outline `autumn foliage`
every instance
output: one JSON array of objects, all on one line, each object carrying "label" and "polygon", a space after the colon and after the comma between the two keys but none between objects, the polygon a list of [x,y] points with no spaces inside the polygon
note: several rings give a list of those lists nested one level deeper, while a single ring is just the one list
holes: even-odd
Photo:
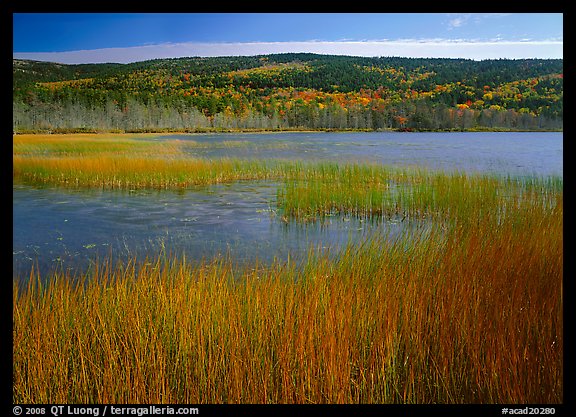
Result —
[{"label": "autumn foliage", "polygon": [[[14,130],[63,127],[97,127],[108,119],[118,120],[111,128],[126,129],[160,127],[189,128],[203,127],[320,128],[347,128],[378,129],[385,128],[452,129],[481,127],[496,128],[539,129],[561,128],[563,115],[563,60],[495,60],[479,61],[443,59],[367,58],[303,54],[280,54],[263,57],[193,58],[157,60],[131,64],[103,64],[89,69],[75,65],[53,67],[15,59],[13,66]],[[463,110],[459,119],[452,120],[447,112],[452,109]],[[74,117],[74,113],[87,116],[83,119]]]}]

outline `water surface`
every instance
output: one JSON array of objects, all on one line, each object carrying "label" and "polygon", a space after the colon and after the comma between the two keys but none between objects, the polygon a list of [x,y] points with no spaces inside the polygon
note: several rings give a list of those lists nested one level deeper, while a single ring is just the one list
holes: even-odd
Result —
[{"label": "water surface", "polygon": [[84,269],[97,257],[101,259],[107,256],[122,257],[153,255],[160,253],[185,254],[188,259],[210,258],[221,255],[231,255],[236,261],[243,262],[258,259],[268,263],[275,258],[287,259],[289,255],[302,256],[311,248],[341,247],[352,241],[358,241],[370,231],[379,228],[392,235],[401,232],[401,221],[374,222],[339,216],[328,217],[321,221],[307,224],[286,223],[276,211],[276,184],[265,182],[241,182],[224,185],[215,185],[183,191],[155,191],[141,190],[134,192],[111,190],[104,191],[68,190],[14,186],[13,267],[15,275],[26,275],[33,264],[45,272],[55,268]]},{"label": "water surface", "polygon": [[156,140],[176,139],[194,142],[203,147],[189,147],[188,152],[192,155],[210,158],[231,157],[250,159],[276,159],[322,161],[371,162],[394,166],[423,166],[434,169],[454,170],[517,175],[563,175],[563,132],[421,132],[415,133],[393,132],[340,133],[316,132],[293,132],[295,133],[179,135],[160,136]]}]

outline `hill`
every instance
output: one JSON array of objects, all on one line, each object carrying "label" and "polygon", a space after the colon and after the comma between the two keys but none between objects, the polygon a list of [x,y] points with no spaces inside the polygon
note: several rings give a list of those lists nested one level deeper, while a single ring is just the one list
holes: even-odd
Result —
[{"label": "hill", "polygon": [[260,129],[403,129],[425,130],[448,129],[561,129],[563,118],[563,60],[498,60],[430,59],[383,57],[377,58],[291,53],[242,57],[160,59],[129,64],[93,64],[71,65],[13,59],[13,126],[15,131],[34,130],[145,130]]}]

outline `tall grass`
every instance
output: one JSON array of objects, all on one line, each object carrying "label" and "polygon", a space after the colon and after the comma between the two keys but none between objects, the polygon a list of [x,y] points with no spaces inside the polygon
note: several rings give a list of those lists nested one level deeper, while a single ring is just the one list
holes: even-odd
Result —
[{"label": "tall grass", "polygon": [[[93,187],[111,189],[166,188],[184,188],[192,186],[244,180],[254,180],[280,177],[282,168],[279,163],[260,161],[238,160],[227,158],[211,160],[190,156],[189,148],[208,146],[194,141],[166,140],[160,142],[147,139],[147,135],[125,136],[118,137],[114,136],[75,135],[71,137],[55,135],[17,135],[13,141],[13,182],[36,185],[45,184],[66,187]],[[225,141],[220,145],[225,147],[246,146],[232,141]]]},{"label": "tall grass", "polygon": [[113,156],[65,157],[42,157],[14,156],[13,178],[17,182],[29,184],[48,184],[67,187],[93,187],[107,189],[135,189],[142,188],[165,189],[185,188],[196,185],[202,185],[245,180],[256,180],[278,177],[278,169],[273,164],[262,161],[244,161],[224,158],[217,160],[211,160],[196,158],[184,158],[170,159],[163,157],[143,157],[120,155]]},{"label": "tall grass", "polygon": [[403,219],[428,218],[437,221],[446,220],[464,222],[474,221],[489,217],[498,223],[507,215],[516,215],[517,208],[522,205],[541,205],[548,208],[554,207],[562,195],[562,179],[558,177],[503,177],[487,174],[468,174],[460,172],[432,171],[420,168],[394,168],[376,165],[346,165],[321,163],[307,165],[299,169],[288,170],[278,191],[278,204],[286,216],[301,220],[312,220],[337,214],[367,218],[382,217]]},{"label": "tall grass", "polygon": [[128,153],[134,155],[168,155],[180,152],[181,141],[172,140],[156,141],[151,139],[158,135],[146,134],[134,134],[130,135],[108,134],[104,135],[86,134],[62,135],[37,135],[14,135],[13,140],[13,155],[46,156],[71,156],[100,154],[105,155],[112,155],[122,153]]},{"label": "tall grass", "polygon": [[55,273],[46,285],[35,275],[25,289],[14,286],[14,401],[18,403],[128,402],[139,403],[560,403],[563,399],[562,372],[562,203],[549,210],[526,205],[497,225],[490,219],[447,230],[435,227],[405,234],[392,241],[385,236],[372,236],[360,246],[350,246],[335,256],[312,250],[303,265],[281,262],[239,268],[229,259],[219,258],[198,264],[187,262],[184,257],[167,255],[115,264],[101,262],[77,283],[66,273]]}]

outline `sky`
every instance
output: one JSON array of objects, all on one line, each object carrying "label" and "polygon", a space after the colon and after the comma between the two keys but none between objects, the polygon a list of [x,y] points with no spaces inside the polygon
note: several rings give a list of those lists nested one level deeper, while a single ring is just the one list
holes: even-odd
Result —
[{"label": "sky", "polygon": [[326,54],[364,56],[438,57],[476,59],[563,58],[563,13],[558,13],[13,13],[13,57],[70,64],[111,62],[126,63],[159,58],[254,55],[287,52],[310,52]]}]

